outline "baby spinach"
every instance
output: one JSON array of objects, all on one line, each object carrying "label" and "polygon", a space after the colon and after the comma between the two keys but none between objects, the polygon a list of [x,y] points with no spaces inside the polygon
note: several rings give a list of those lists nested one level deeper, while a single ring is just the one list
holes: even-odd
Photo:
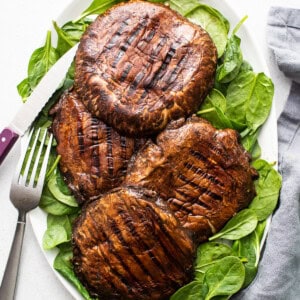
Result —
[{"label": "baby spinach", "polygon": [[88,292],[76,276],[73,270],[73,266],[71,262],[73,255],[71,243],[65,243],[59,246],[59,252],[54,261],[53,267],[56,270],[64,277],[73,284],[76,288],[86,300],[92,300]]},{"label": "baby spinach", "polygon": [[219,129],[222,128],[233,128],[233,125],[230,119],[225,115],[226,107],[226,99],[222,93],[216,89],[213,89],[204,101],[200,109],[197,113],[197,115],[202,117],[206,119],[212,123],[212,125]]},{"label": "baby spinach", "polygon": [[245,269],[240,259],[235,256],[226,256],[217,262],[210,268],[206,271],[204,278],[204,282],[208,287],[208,292],[206,296],[205,295],[205,300],[212,299],[217,296],[228,296],[233,294],[240,290],[243,284],[245,276]]},{"label": "baby spinach", "polygon": [[222,56],[225,50],[227,42],[228,28],[225,24],[223,20],[224,19],[220,17],[220,13],[208,6],[201,3],[198,8],[192,11],[188,14],[186,16],[189,20],[202,27],[209,33],[216,46],[218,54],[218,58]]},{"label": "baby spinach", "polygon": [[240,45],[241,41],[239,37],[235,35],[233,35],[228,41],[225,52],[224,57],[223,63],[217,70],[217,80],[222,83],[227,83],[233,80],[237,75],[242,64],[243,59],[242,52],[240,48]]},{"label": "baby spinach", "polygon": [[59,55],[55,48],[51,44],[51,31],[48,31],[47,34],[46,41],[43,47],[36,49],[32,54],[29,61],[28,68],[28,77],[21,82],[18,86],[18,90],[23,100],[26,101],[26,99],[31,93],[34,88],[35,88],[42,78],[48,71],[55,62],[59,59]]},{"label": "baby spinach", "polygon": [[78,22],[79,20],[91,15],[96,15],[101,14],[114,5],[124,1],[120,0],[94,0],[88,7],[87,9],[83,11],[80,17],[76,20],[73,22]]},{"label": "baby spinach", "polygon": [[227,83],[231,81],[236,77],[239,72],[243,62],[243,57],[242,52],[240,46],[241,40],[236,34],[240,27],[247,18],[247,15],[238,23],[233,32],[227,43],[223,58],[222,59],[222,65],[218,66],[216,79],[221,83]]},{"label": "baby spinach", "polygon": [[72,21],[68,22],[61,27],[59,27],[57,23],[53,21],[53,25],[56,31],[58,37],[56,49],[58,52],[60,56],[61,56],[76,44],[80,39],[83,33],[87,28],[91,22],[91,20],[85,18],[73,23]]},{"label": "baby spinach", "polygon": [[169,5],[172,9],[178,12],[182,15],[185,16],[189,14],[191,12],[199,7],[200,3],[196,0],[186,1],[188,0],[170,0],[164,2]]},{"label": "baby spinach", "polygon": [[67,215],[75,213],[80,209],[78,208],[69,206],[57,200],[49,190],[47,185],[46,185],[43,190],[43,191],[39,205],[39,207],[49,214],[58,215]]},{"label": "baby spinach", "polygon": [[221,243],[215,242],[207,242],[200,245],[197,250],[197,254],[195,264],[195,278],[198,280],[202,281],[204,277],[205,272],[214,264],[220,259],[226,256],[230,256],[234,254],[233,253],[232,248],[227,245]]},{"label": "baby spinach", "polygon": [[210,35],[216,46],[218,53],[218,57],[221,57],[223,54],[227,43],[229,28],[229,22],[220,12],[213,8],[209,6],[202,4],[195,0],[170,0],[165,2],[169,4],[171,8],[177,11],[184,16],[194,23],[204,28]]},{"label": "baby spinach", "polygon": [[32,91],[31,87],[29,83],[28,77],[24,79],[17,85],[17,89],[18,93],[21,97],[23,102],[26,102],[27,98],[28,98]]},{"label": "baby spinach", "polygon": [[255,277],[257,272],[260,255],[260,244],[262,236],[265,226],[266,222],[259,222],[254,232],[247,236],[241,239],[237,240],[233,243],[233,249],[238,256],[242,257],[247,259],[247,262],[244,264],[245,268],[245,280],[243,286],[244,287],[248,286],[252,282]]},{"label": "baby spinach", "polygon": [[170,300],[183,300],[181,299],[190,300],[202,300],[204,299],[208,289],[206,285],[199,281],[192,281],[186,285],[176,291],[170,298]]},{"label": "baby spinach", "polygon": [[228,87],[226,96],[227,102],[227,108],[226,115],[231,119],[243,124],[246,124],[249,129],[249,133],[254,133],[266,120],[269,114],[271,108],[274,91],[274,86],[270,78],[269,78],[263,73],[259,73],[257,74],[252,71],[246,71],[244,72],[240,72],[236,78],[232,81],[230,83]]},{"label": "baby spinach", "polygon": [[265,219],[272,213],[275,208],[277,204],[278,199],[281,186],[281,177],[278,172],[274,169],[272,165],[262,159],[260,159],[253,162],[253,167],[257,170],[259,174],[259,178],[256,182],[256,188],[257,196],[254,198],[249,207],[255,212],[257,216],[260,221]]},{"label": "baby spinach", "polygon": [[67,215],[61,216],[56,216],[49,214],[48,213],[47,220],[47,229],[43,237],[43,248],[47,250],[55,247],[60,244],[70,241],[71,237],[71,224],[69,219]]},{"label": "baby spinach", "polygon": [[256,215],[255,212],[250,209],[245,209],[239,212],[228,221],[221,231],[220,231],[208,239],[211,240],[209,241],[219,238],[234,240],[239,239],[251,233],[256,228],[258,220]]},{"label": "baby spinach", "polygon": [[247,131],[244,137],[242,137],[242,144],[245,149],[249,152],[251,153],[253,152],[255,147],[257,143],[257,139],[259,134],[259,130],[254,131],[256,132],[251,132],[251,134],[249,134],[249,130],[247,127]]},{"label": "baby spinach", "polygon": [[59,186],[59,184],[62,185],[62,181],[60,180],[58,184],[57,180],[57,176],[55,175],[49,179],[49,180],[47,184],[49,190],[52,194],[58,201],[71,207],[78,207],[78,204],[75,199],[73,195],[70,195],[70,193],[66,194],[64,194],[61,190]]}]

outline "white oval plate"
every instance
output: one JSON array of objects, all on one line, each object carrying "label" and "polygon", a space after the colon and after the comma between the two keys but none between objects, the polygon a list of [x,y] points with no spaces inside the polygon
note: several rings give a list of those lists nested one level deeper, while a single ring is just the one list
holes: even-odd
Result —
[{"label": "white oval plate", "polygon": [[[37,208],[29,214],[29,218],[32,224],[33,230],[41,249],[55,274],[65,287],[75,299],[82,299],[82,298],[78,291],[65,279],[57,272],[53,268],[53,261],[58,251],[43,251],[42,242],[43,235],[46,229],[46,224],[47,214],[39,208]],[[277,161],[277,126],[275,108],[273,103],[270,115],[261,132],[259,138],[259,142],[262,149],[262,158],[273,163]],[[242,42],[241,45],[244,57],[253,67],[255,72],[264,72],[269,76],[269,71],[263,56],[250,32],[247,28],[247,20],[237,34],[241,37]],[[76,19],[83,10],[87,8],[91,1],[74,0],[70,5],[66,7],[56,21],[60,26],[68,21]],[[207,4],[217,9],[228,19],[231,25],[231,30],[240,20],[240,19],[235,12],[225,0],[206,0],[201,2]],[[264,242],[270,224],[271,218],[269,218],[263,239]]]}]

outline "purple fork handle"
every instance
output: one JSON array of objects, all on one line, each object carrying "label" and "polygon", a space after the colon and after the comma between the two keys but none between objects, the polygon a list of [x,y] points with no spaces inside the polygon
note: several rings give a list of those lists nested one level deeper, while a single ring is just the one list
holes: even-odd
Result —
[{"label": "purple fork handle", "polygon": [[3,161],[17,140],[19,136],[18,134],[17,134],[9,128],[7,127],[5,128],[4,128],[0,134],[0,165],[1,165]]}]

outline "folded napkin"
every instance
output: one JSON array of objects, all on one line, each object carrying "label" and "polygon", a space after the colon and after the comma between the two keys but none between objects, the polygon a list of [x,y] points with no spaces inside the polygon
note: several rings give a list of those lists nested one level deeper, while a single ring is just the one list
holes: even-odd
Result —
[{"label": "folded napkin", "polygon": [[300,299],[300,10],[280,7],[271,7],[269,14],[267,29],[268,45],[273,51],[279,67],[287,77],[290,77],[293,81],[288,99],[284,109],[278,120],[279,164],[279,170],[283,180],[278,207],[273,216],[269,233],[266,242],[264,251],[261,259],[257,276],[250,286],[235,296],[234,299],[253,300],[296,300]]}]

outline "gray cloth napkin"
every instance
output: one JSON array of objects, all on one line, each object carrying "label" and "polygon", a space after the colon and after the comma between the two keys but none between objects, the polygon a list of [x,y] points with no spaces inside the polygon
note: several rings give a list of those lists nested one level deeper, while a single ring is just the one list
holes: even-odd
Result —
[{"label": "gray cloth napkin", "polygon": [[269,47],[273,50],[278,65],[281,71],[285,73],[285,75],[289,77],[296,82],[300,83],[300,10],[280,7],[273,7],[270,9],[267,28],[267,35]]},{"label": "gray cloth napkin", "polygon": [[284,109],[278,120],[279,164],[279,171],[282,175],[283,181],[278,207],[274,214],[257,275],[255,279],[250,286],[235,296],[234,299],[245,300],[296,300],[300,299],[300,10],[278,7],[272,7],[269,13],[267,29],[268,37],[268,45],[273,51],[279,67],[285,74],[293,80],[289,96]]}]

